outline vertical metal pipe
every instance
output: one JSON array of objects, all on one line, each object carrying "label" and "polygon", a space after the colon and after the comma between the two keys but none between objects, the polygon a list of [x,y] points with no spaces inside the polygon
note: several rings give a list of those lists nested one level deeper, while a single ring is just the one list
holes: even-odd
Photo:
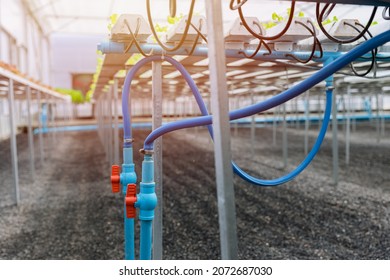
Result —
[{"label": "vertical metal pipe", "polygon": [[377,135],[376,140],[378,144],[380,141],[381,134],[380,131],[380,112],[379,97],[378,90],[376,87],[375,91],[376,103],[376,137]]},{"label": "vertical metal pipe", "polygon": [[277,123],[278,111],[280,107],[279,106],[274,108],[273,109],[273,145],[276,146],[276,137],[277,127]]},{"label": "vertical metal pipe", "polygon": [[308,153],[309,139],[308,135],[309,131],[309,127],[310,121],[309,123],[310,113],[310,106],[309,91],[306,91],[305,96],[305,128],[304,147],[304,154],[307,155]]},{"label": "vertical metal pipe", "polygon": [[286,103],[283,103],[282,107],[283,109],[283,134],[282,138],[283,144],[283,168],[285,168],[287,167],[288,153],[287,132],[287,128],[286,113]]},{"label": "vertical metal pipe", "polygon": [[322,123],[322,111],[321,107],[322,109],[321,98],[321,94],[318,94],[318,127],[320,130]]},{"label": "vertical metal pipe", "polygon": [[222,259],[237,259],[236,213],[235,208],[233,178],[231,163],[230,130],[228,111],[228,103],[226,73],[226,62],[225,53],[220,51],[224,49],[222,10],[222,5],[221,0],[206,0],[207,27],[208,33],[209,64],[211,84],[211,91],[214,137],[215,162],[219,217],[220,239]]},{"label": "vertical metal pipe", "polygon": [[38,91],[38,114],[39,132],[38,136],[39,138],[39,143],[40,159],[41,167],[43,166],[45,157],[43,145],[43,129],[42,118],[41,95],[41,91]]},{"label": "vertical metal pipe", "polygon": [[108,150],[109,162],[110,166],[114,163],[113,160],[113,126],[112,107],[113,93],[114,89],[114,85],[110,85],[108,99],[108,144]]},{"label": "vertical metal pipe", "polygon": [[114,81],[114,127],[114,160],[115,164],[118,164],[119,162],[119,124],[118,105],[118,81],[116,78]]},{"label": "vertical metal pipe", "polygon": [[[255,115],[252,115],[251,120],[251,154],[254,155],[255,149],[254,150],[255,142],[255,133],[256,135],[255,127],[256,123],[255,122]],[[254,104],[254,94],[252,90],[251,93],[251,104]]]},{"label": "vertical metal pipe", "polygon": [[333,167],[333,182],[336,186],[338,183],[338,170],[339,166],[338,161],[338,140],[337,136],[338,132],[337,111],[338,111],[336,99],[336,94],[334,94],[332,98],[332,147]]},{"label": "vertical metal pipe", "polygon": [[298,101],[299,97],[297,97],[297,99],[296,97],[294,101],[295,109],[295,115],[296,129],[299,129],[300,128],[299,117]]},{"label": "vertical metal pipe", "polygon": [[348,85],[347,90],[347,95],[348,101],[347,106],[347,110],[346,129],[346,136],[345,157],[345,161],[346,165],[349,165],[350,159],[350,139],[351,121],[351,87],[352,86]]},{"label": "vertical metal pipe", "polygon": [[384,114],[385,116],[384,105],[384,93],[382,88],[381,90],[381,136],[384,137],[385,135],[385,118]]},{"label": "vertical metal pipe", "polygon": [[20,205],[20,196],[19,185],[18,168],[17,147],[16,136],[17,130],[15,119],[15,114],[14,91],[14,83],[11,78],[9,81],[8,101],[9,109],[10,139],[11,157],[12,169],[14,188],[14,192],[16,205]]},{"label": "vertical metal pipe", "polygon": [[28,125],[28,139],[29,155],[30,167],[31,177],[33,181],[35,178],[35,164],[34,145],[33,138],[32,119],[31,108],[32,104],[31,99],[31,89],[28,85],[26,88],[27,100],[27,105]]},{"label": "vertical metal pipe", "polygon": [[[162,159],[162,136],[154,142],[154,169],[155,187],[158,203],[155,210],[155,216],[153,222],[153,259],[157,260],[161,260],[163,251],[162,249],[162,245],[163,211],[163,177],[162,170],[163,172]],[[153,104],[153,108],[152,112],[153,118],[152,129],[154,130],[162,125],[162,65],[161,61],[156,61],[152,63],[152,82]]]},{"label": "vertical metal pipe", "polygon": [[[238,135],[238,120],[236,120],[234,127],[234,137],[237,137]],[[236,109],[239,109],[240,107],[240,97],[236,96]]]}]

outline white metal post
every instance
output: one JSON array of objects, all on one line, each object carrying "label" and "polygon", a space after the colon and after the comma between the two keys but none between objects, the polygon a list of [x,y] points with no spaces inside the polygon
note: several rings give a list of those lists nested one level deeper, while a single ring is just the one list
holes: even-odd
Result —
[{"label": "white metal post", "polygon": [[8,100],[9,110],[10,132],[10,138],[11,158],[12,168],[14,188],[15,199],[16,205],[19,205],[20,201],[19,180],[18,173],[18,169],[17,148],[16,135],[17,131],[16,130],[15,114],[14,91],[14,83],[12,79],[10,79],[9,82]]},{"label": "white metal post", "polygon": [[[256,132],[255,123],[255,115],[252,115],[251,120],[251,154],[254,155],[255,149],[254,150],[255,142],[255,136]],[[254,94],[252,90],[251,93],[251,104],[254,104]]]},{"label": "white metal post", "polygon": [[39,131],[38,138],[39,136],[39,141],[40,159],[41,167],[43,167],[44,162],[44,158],[43,139],[43,130],[41,114],[42,114],[41,101],[41,93],[42,92],[38,91],[38,115]]},{"label": "white metal post", "polygon": [[338,132],[337,111],[338,111],[336,99],[336,94],[333,94],[332,101],[332,147],[333,167],[333,182],[336,186],[338,183],[338,167],[339,169],[338,160],[338,140],[337,136]]},{"label": "white metal post", "polygon": [[345,156],[345,161],[346,165],[349,165],[350,159],[350,139],[351,121],[351,87],[352,86],[348,85],[347,90],[347,101],[348,99],[347,107],[347,111],[346,130],[346,144],[345,149],[346,147]]},{"label": "white metal post", "polygon": [[114,125],[114,162],[115,164],[119,164],[119,125],[118,106],[118,80],[116,79],[114,79]]},{"label": "white metal post", "polygon": [[34,180],[35,176],[35,164],[34,145],[33,137],[32,120],[31,109],[32,105],[31,100],[31,89],[28,85],[26,88],[27,100],[27,104],[28,124],[28,141],[29,153],[30,165],[30,169],[32,180]]},{"label": "white metal post", "polygon": [[306,91],[305,96],[305,128],[304,147],[304,151],[305,157],[308,153],[309,139],[308,135],[309,131],[309,127],[310,109],[310,105],[309,107],[310,102],[309,95],[309,91]]},{"label": "white metal post", "polygon": [[211,96],[213,119],[214,141],[216,176],[219,217],[220,239],[222,259],[237,259],[237,250],[236,217],[232,170],[231,163],[230,130],[228,111],[229,111],[228,102],[226,74],[226,61],[224,49],[222,10],[222,4],[221,0],[206,0],[207,27],[208,33],[208,52],[211,86]]},{"label": "white metal post", "polygon": [[108,105],[108,130],[107,130],[109,134],[108,137],[108,160],[110,167],[113,163],[113,130],[112,111],[112,103],[114,87],[113,85],[110,85],[109,90],[107,105]]},{"label": "white metal post", "polygon": [[282,136],[283,148],[283,168],[287,168],[288,151],[287,134],[287,129],[286,110],[286,103],[283,103],[282,107],[283,109],[283,128],[282,126],[283,132]]},{"label": "white metal post", "polygon": [[[162,247],[163,235],[162,237],[163,219],[163,181],[162,148],[162,139],[161,137],[154,142],[154,171],[156,191],[158,202],[155,211],[155,217],[153,221],[153,259],[157,260],[161,260],[163,251]],[[152,64],[152,83],[153,105],[152,114],[153,120],[152,127],[153,131],[162,125],[162,65],[161,61],[154,61]]]}]

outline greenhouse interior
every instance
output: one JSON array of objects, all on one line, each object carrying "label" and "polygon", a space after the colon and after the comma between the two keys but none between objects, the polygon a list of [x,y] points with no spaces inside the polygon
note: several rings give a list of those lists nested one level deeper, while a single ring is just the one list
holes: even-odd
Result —
[{"label": "greenhouse interior", "polygon": [[389,260],[390,253],[390,0],[303,0],[299,1],[221,0],[104,0],[0,0],[0,259],[55,260],[233,260]]}]

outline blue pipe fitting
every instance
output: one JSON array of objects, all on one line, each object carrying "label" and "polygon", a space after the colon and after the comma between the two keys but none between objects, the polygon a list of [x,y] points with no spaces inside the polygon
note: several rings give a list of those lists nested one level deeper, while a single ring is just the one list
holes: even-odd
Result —
[{"label": "blue pipe fitting", "polygon": [[120,175],[120,180],[122,187],[122,192],[125,197],[127,190],[128,183],[129,184],[136,184],[137,180],[137,176],[135,172],[135,166],[133,162],[133,149],[134,148],[131,147],[127,148],[123,148],[123,158],[122,171]]},{"label": "blue pipe fitting", "polygon": [[157,197],[155,192],[154,171],[154,164],[153,159],[151,155],[145,155],[144,160],[142,164],[142,181],[140,184],[140,191],[137,197],[137,202],[135,203],[135,207],[139,208],[139,219],[141,220],[148,221],[153,220],[154,216],[154,210],[157,204]]},{"label": "blue pipe fitting", "polygon": [[139,208],[139,219],[141,224],[140,235],[140,260],[151,260],[152,244],[152,222],[154,218],[154,210],[157,204],[157,196],[155,192],[154,171],[154,164],[153,160],[152,155],[146,154],[142,163],[142,181],[140,184],[140,191],[137,196],[137,200],[134,206]]},{"label": "blue pipe fitting", "polygon": [[140,192],[137,196],[137,201],[135,205],[137,207],[140,209],[139,214],[139,219],[142,220],[153,220],[154,216],[154,209],[156,208],[157,202],[157,197],[155,191],[155,183],[142,183],[141,181],[140,186]]}]

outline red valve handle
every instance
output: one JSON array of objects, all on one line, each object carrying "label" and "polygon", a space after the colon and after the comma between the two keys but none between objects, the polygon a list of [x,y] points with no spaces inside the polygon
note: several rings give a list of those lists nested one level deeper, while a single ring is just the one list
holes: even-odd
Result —
[{"label": "red valve handle", "polygon": [[120,192],[120,166],[116,165],[112,165],[111,174],[112,193],[116,193]]},{"label": "red valve handle", "polygon": [[128,184],[127,189],[126,197],[125,198],[126,210],[126,214],[127,218],[135,218],[136,214],[136,209],[134,205],[137,200],[136,193],[136,184]]}]

